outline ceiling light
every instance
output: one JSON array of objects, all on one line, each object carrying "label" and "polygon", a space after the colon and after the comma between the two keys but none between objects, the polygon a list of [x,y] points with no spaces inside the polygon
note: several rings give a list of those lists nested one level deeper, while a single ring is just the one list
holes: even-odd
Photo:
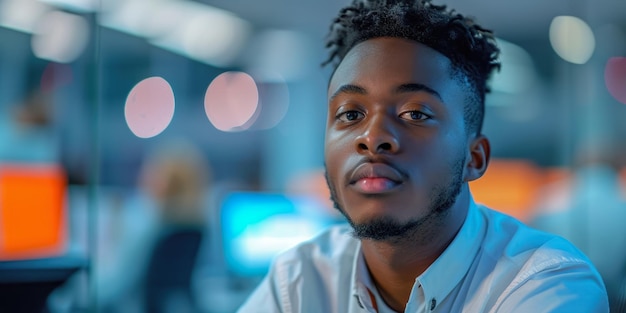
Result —
[{"label": "ceiling light", "polygon": [[557,16],[552,20],[549,31],[549,35],[551,44],[556,53],[563,59],[571,63],[578,64],[584,64],[590,59],[595,49],[595,37],[589,25],[579,18],[572,16]]}]

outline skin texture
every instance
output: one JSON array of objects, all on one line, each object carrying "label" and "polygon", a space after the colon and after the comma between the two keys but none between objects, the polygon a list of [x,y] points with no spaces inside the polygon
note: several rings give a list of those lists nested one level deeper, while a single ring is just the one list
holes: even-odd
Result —
[{"label": "skin texture", "polygon": [[440,53],[422,44],[405,39],[382,37],[368,40],[358,44],[349,51],[332,76],[328,90],[328,113],[325,142],[325,159],[327,180],[335,206],[346,216],[355,229],[355,235],[361,239],[364,256],[372,277],[383,299],[394,310],[403,311],[415,280],[447,247],[462,225],[466,216],[470,198],[467,182],[479,178],[486,170],[490,150],[488,140],[482,135],[468,134],[464,119],[464,106],[470,96],[465,80],[452,74],[451,61]]}]

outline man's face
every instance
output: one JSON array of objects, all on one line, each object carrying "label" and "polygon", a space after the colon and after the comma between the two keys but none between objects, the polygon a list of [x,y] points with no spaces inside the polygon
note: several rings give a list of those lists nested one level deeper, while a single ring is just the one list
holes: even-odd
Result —
[{"label": "man's face", "polygon": [[463,112],[467,89],[460,80],[453,77],[449,58],[417,42],[395,38],[376,38],[357,44],[341,62],[331,79],[328,92],[328,113],[325,143],[325,160],[328,182],[335,205],[348,219],[355,228],[357,236],[381,240],[399,236],[418,227],[426,220],[444,214],[455,202],[463,183],[467,180],[465,176],[466,162],[470,156]]}]

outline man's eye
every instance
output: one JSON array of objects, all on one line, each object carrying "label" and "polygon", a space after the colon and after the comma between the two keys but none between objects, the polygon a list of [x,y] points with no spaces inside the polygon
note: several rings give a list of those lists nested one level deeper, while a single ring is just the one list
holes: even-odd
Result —
[{"label": "man's eye", "polygon": [[347,111],[340,114],[339,114],[337,118],[341,121],[345,122],[349,122],[358,120],[364,117],[364,114],[360,112],[356,111]]},{"label": "man's eye", "polygon": [[402,118],[414,121],[419,121],[426,120],[430,118],[430,116],[426,115],[426,114],[419,111],[406,111],[408,112],[404,112],[399,116]]}]

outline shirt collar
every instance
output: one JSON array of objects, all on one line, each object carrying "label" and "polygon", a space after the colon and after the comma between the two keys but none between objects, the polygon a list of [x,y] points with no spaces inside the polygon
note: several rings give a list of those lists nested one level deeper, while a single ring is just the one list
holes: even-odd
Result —
[{"label": "shirt collar", "polygon": [[374,284],[367,268],[363,254],[360,251],[361,245],[359,245],[359,251],[355,258],[355,266],[353,266],[354,280],[352,280],[356,282],[354,290],[355,295],[358,296],[360,302],[372,312],[374,306],[371,299],[370,295],[367,290],[368,289],[372,292],[377,292]]},{"label": "shirt collar", "polygon": [[[425,272],[418,277],[412,291],[410,302],[418,298],[414,294],[418,290],[417,286],[421,284],[425,300],[430,301],[435,300],[435,303],[441,301],[448,295],[467,273],[474,259],[478,253],[485,231],[485,226],[477,207],[471,195],[467,216],[457,235],[446,249]],[[361,248],[361,244],[359,242],[352,266],[352,291],[360,305],[372,309],[372,304],[365,288],[369,288],[375,292],[377,292],[367,269]]]},{"label": "shirt collar", "polygon": [[[428,269],[416,279],[416,284],[421,284],[424,294],[426,300],[438,303],[444,299],[459,283],[465,276],[478,253],[485,233],[485,227],[484,222],[475,203],[471,197],[467,216],[463,225],[456,236],[450,244]],[[413,288],[413,293],[418,288]],[[411,299],[415,298],[412,293]]]}]

